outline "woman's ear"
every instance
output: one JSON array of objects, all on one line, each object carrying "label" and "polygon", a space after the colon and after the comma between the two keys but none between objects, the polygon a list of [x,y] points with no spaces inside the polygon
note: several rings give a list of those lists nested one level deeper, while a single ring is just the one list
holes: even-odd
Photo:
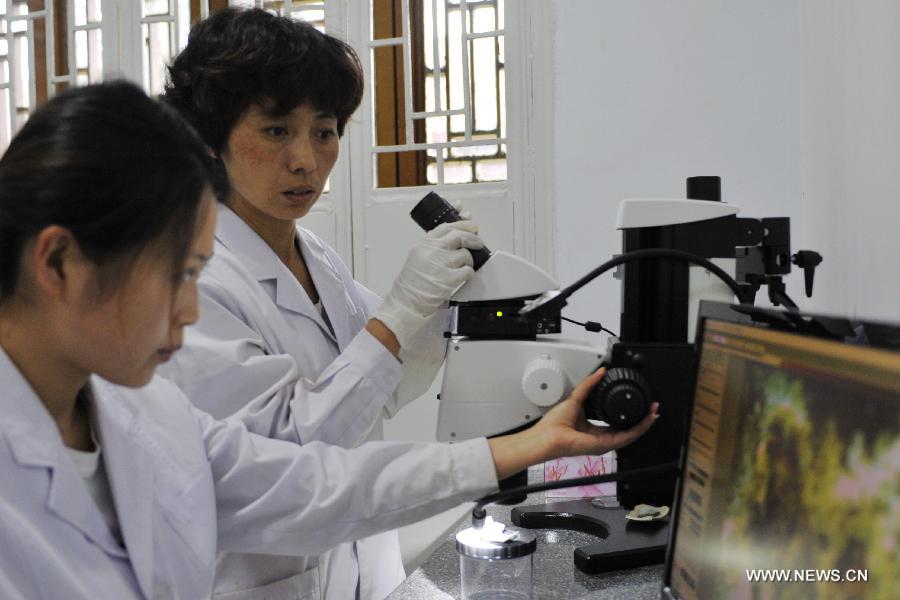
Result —
[{"label": "woman's ear", "polygon": [[57,299],[78,298],[90,276],[90,262],[85,259],[71,231],[61,226],[53,225],[45,228],[38,233],[29,252],[32,265],[32,274],[35,287],[39,293]]}]

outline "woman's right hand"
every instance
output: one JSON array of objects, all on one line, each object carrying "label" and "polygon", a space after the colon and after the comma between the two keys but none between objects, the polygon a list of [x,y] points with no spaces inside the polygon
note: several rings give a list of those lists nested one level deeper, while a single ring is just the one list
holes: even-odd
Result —
[{"label": "woman's right hand", "polygon": [[429,232],[410,251],[405,264],[381,306],[373,316],[392,331],[402,347],[408,347],[416,331],[425,324],[428,318],[444,305],[454,292],[474,275],[473,262],[469,249],[480,249],[485,245],[477,235],[478,228],[474,221],[468,220],[441,224]]}]

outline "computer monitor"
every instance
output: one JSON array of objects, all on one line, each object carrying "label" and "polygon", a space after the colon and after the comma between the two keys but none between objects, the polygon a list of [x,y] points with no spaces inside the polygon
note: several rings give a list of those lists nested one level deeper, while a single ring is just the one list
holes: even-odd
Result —
[{"label": "computer monitor", "polygon": [[673,519],[662,597],[666,599],[747,598],[900,598],[900,384],[900,327],[708,303],[702,304],[698,328],[699,358],[692,414]]}]

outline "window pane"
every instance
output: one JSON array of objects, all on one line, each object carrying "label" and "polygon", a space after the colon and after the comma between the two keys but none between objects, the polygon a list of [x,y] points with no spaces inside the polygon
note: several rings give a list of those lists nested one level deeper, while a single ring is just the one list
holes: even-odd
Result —
[{"label": "window pane", "polygon": [[400,2],[393,0],[372,0],[371,7],[372,22],[371,25],[371,39],[376,40],[383,39],[387,39],[400,36],[399,26],[401,19],[401,12]]},{"label": "window pane", "polygon": [[147,92],[153,96],[161,94],[164,88],[166,71],[166,66],[172,61],[172,24],[168,22],[155,22],[142,25],[144,44],[143,53],[144,79]]},{"label": "window pane", "polygon": [[466,162],[444,162],[444,182],[449,184],[456,183],[471,183],[473,179],[472,174],[472,163]]},{"label": "window pane", "polygon": [[399,152],[376,153],[375,160],[376,186],[381,188],[390,187],[404,187],[422,185],[425,180],[423,152],[407,151]]},{"label": "window pane", "polygon": [[403,69],[402,52],[400,46],[384,46],[373,49],[373,54],[375,81],[374,88],[375,112],[375,141],[380,146],[389,146],[405,143],[405,90],[402,84],[403,80]]},{"label": "window pane", "polygon": [[87,31],[77,31],[75,34],[75,51],[76,57],[75,64],[77,71],[86,71],[88,66],[88,54]]},{"label": "window pane", "polygon": [[464,104],[462,78],[463,74],[461,33],[462,21],[460,10],[452,10],[449,15],[448,34],[447,43],[450,49],[448,65],[449,73],[448,85],[451,110],[464,108]]},{"label": "window pane", "polygon": [[451,147],[449,150],[449,154],[451,158],[472,157],[496,156],[499,151],[499,146],[495,144],[493,145],[486,145],[470,146],[466,147],[462,146]]},{"label": "window pane", "polygon": [[74,5],[74,24],[77,26],[85,25],[87,22],[87,0],[75,0]]},{"label": "window pane", "polygon": [[100,23],[102,20],[102,9],[101,4],[102,0],[87,0],[87,21],[90,23]]},{"label": "window pane", "polygon": [[482,33],[495,30],[495,9],[491,6],[482,6],[474,8],[472,22],[472,33]]},{"label": "window pane", "polygon": [[[9,117],[11,109],[9,94],[9,89],[0,89],[0,119],[4,120],[0,124],[0,152],[4,151],[11,141],[12,133],[9,128]],[[4,82],[7,80],[4,75]],[[4,60],[4,67],[6,66]]]},{"label": "window pane", "polygon": [[169,0],[143,0],[142,15],[143,17],[164,15],[170,14]]},{"label": "window pane", "polygon": [[498,74],[499,78],[499,95],[500,109],[499,113],[500,119],[500,124],[499,137],[504,138],[506,137],[506,115],[505,108],[506,104],[505,89],[505,69],[501,68]]},{"label": "window pane", "polygon": [[[13,66],[14,76],[16,83],[16,95],[15,102],[17,112],[21,115],[24,111],[26,115],[31,103],[30,85],[31,79],[30,75],[32,66],[26,35],[18,35],[14,37],[16,57],[16,62]],[[13,23],[12,31],[16,31],[15,23]],[[25,123],[20,118],[20,124]]]},{"label": "window pane", "polygon": [[[443,164],[444,184],[448,184],[473,183],[471,163],[453,162],[446,162]],[[427,184],[438,184],[437,167],[435,163],[428,164],[427,175]]]},{"label": "window pane", "polygon": [[88,31],[88,78],[91,83],[101,82],[103,73],[102,54],[102,32],[99,28]]},{"label": "window pane", "polygon": [[472,67],[474,74],[473,88],[474,106],[474,130],[479,131],[494,131],[498,125],[496,54],[495,41],[492,37],[473,40],[473,62]]},{"label": "window pane", "polygon": [[444,117],[432,117],[425,120],[426,122],[426,141],[429,143],[442,143],[448,141],[447,132],[447,124],[448,120]]},{"label": "window pane", "polygon": [[481,160],[476,163],[476,178],[479,182],[498,181],[506,180],[507,176],[507,163],[505,159],[494,159],[490,160]]}]

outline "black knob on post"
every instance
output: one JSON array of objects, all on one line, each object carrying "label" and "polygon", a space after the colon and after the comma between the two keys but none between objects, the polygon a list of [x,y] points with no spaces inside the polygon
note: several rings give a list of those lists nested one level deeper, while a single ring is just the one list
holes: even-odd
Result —
[{"label": "black knob on post", "polygon": [[612,368],[607,371],[603,378],[591,392],[585,406],[586,416],[591,419],[602,420],[615,429],[627,429],[637,424],[648,414],[650,405],[650,387],[645,378],[632,368]]},{"label": "black knob on post", "polygon": [[792,262],[804,271],[805,287],[805,291],[807,298],[812,296],[815,269],[822,261],[822,256],[818,253],[814,251],[804,250],[799,250],[792,258]]},{"label": "black knob on post", "polygon": [[[459,214],[447,200],[434,192],[430,192],[419,201],[410,213],[413,220],[425,231],[430,231],[440,224],[461,221]],[[476,250],[469,250],[473,257],[474,269],[478,270],[491,256],[491,251],[486,247]]]}]

